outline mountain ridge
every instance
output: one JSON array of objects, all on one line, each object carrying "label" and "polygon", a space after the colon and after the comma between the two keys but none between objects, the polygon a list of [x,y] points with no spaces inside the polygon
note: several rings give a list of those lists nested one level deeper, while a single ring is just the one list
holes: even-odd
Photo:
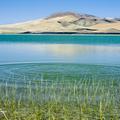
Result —
[{"label": "mountain ridge", "polygon": [[63,32],[82,33],[120,33],[120,19],[118,18],[112,19],[96,17],[97,16],[87,14],[83,14],[71,12],[64,12],[60,13],[55,13],[43,19],[41,19],[30,21],[20,23],[4,25],[0,25],[0,32],[1,34],[5,34],[24,33],[50,33]]}]

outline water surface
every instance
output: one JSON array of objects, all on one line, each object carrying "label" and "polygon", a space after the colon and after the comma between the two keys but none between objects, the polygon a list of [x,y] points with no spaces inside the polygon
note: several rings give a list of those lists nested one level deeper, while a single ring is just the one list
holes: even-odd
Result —
[{"label": "water surface", "polygon": [[100,35],[91,35],[81,36],[61,35],[63,36],[57,35],[0,35],[0,62],[1,64],[6,63],[33,63],[70,63],[91,64],[96,64],[119,65],[120,63],[120,36]]}]

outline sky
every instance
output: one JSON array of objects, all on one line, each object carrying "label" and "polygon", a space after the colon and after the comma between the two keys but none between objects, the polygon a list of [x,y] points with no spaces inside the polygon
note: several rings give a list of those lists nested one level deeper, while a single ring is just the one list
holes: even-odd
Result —
[{"label": "sky", "polygon": [[50,15],[54,13],[60,12],[64,12],[69,11],[80,13],[85,13],[98,16],[101,17],[109,17],[111,18],[116,17],[120,17],[120,0],[0,0],[0,24],[6,24],[20,22],[36,19],[43,18]]}]

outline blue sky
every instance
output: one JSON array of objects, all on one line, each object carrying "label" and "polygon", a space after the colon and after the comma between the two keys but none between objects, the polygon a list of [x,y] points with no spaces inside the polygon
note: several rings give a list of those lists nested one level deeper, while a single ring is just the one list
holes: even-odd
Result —
[{"label": "blue sky", "polygon": [[12,23],[29,20],[36,19],[48,16],[53,13],[59,12],[70,11],[81,13],[86,13],[102,17],[120,17],[120,0],[0,0],[0,24],[5,24]]}]

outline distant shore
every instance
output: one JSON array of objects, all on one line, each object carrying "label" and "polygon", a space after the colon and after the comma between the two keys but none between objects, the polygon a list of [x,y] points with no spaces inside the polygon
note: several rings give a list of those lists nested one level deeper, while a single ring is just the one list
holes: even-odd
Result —
[{"label": "distant shore", "polygon": [[86,33],[72,32],[43,32],[37,33],[27,32],[24,32],[20,33],[0,33],[0,35],[120,35],[120,33],[113,33],[115,32],[111,33],[113,32],[109,33],[107,33],[103,32],[105,33],[101,32],[94,33],[90,32],[92,33],[88,32],[90,33]]},{"label": "distant shore", "polygon": [[42,32],[38,33],[28,32],[23,32],[18,34],[120,34],[120,32],[116,33],[118,32],[112,32],[108,33],[104,32],[98,32],[94,33],[92,32],[86,33],[72,32]]}]

